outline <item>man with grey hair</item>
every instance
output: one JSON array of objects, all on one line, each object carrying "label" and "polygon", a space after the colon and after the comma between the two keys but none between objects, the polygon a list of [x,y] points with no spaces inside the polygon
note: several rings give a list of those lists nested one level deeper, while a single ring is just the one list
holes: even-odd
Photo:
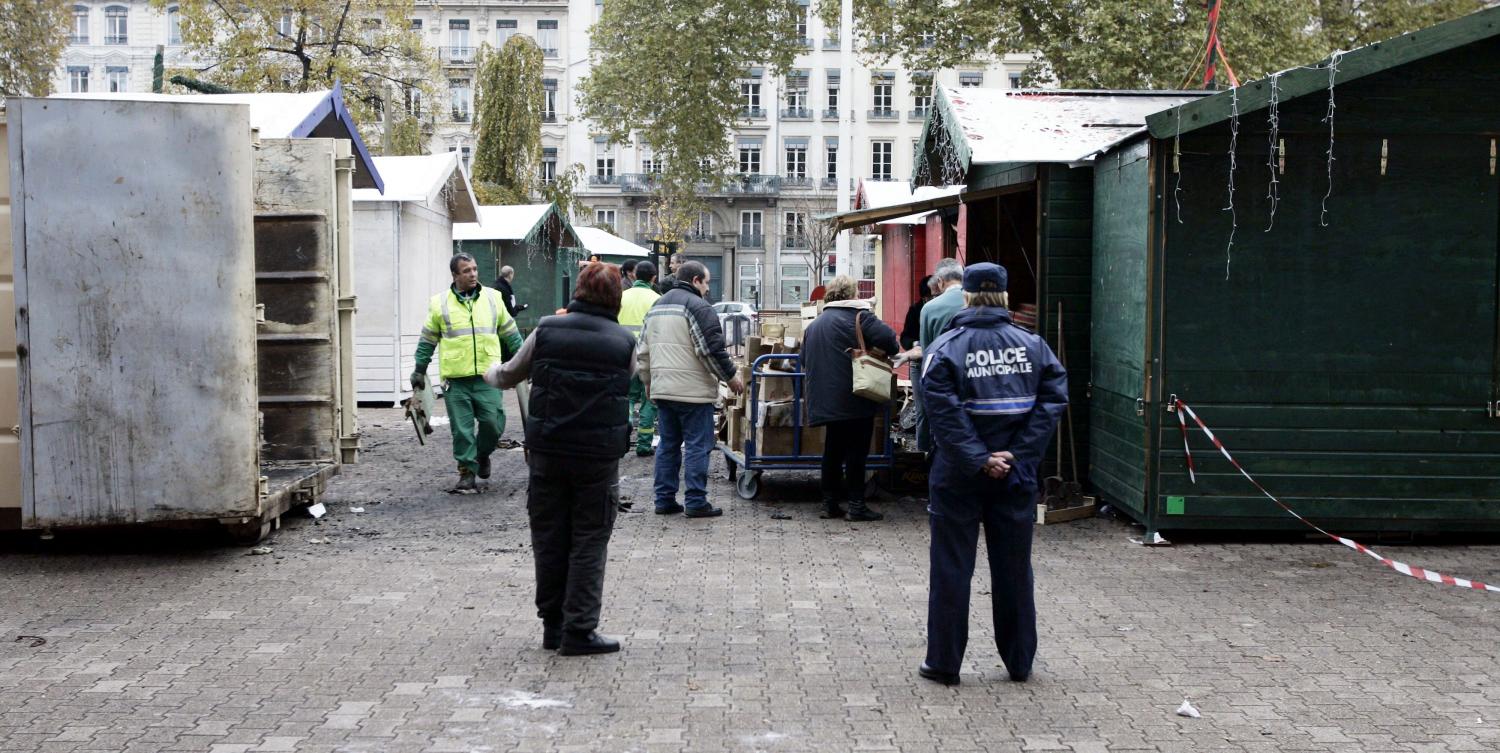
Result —
[{"label": "man with grey hair", "polygon": [[452,433],[453,453],[461,477],[454,492],[478,492],[476,478],[489,478],[491,469],[490,457],[504,429],[504,416],[500,391],[484,382],[483,376],[492,364],[511,358],[523,345],[517,326],[497,290],[484,288],[479,282],[477,264],[471,254],[460,252],[449,260],[453,285],[430,298],[429,311],[415,354],[415,368],[410,381],[415,391],[427,388],[427,370],[436,350],[438,356],[440,377],[446,385],[443,394]]},{"label": "man with grey hair", "polygon": [[[962,287],[964,267],[957,259],[945,258],[936,265],[931,280],[936,295],[921,308],[919,345],[901,354],[897,364],[907,361],[920,365],[925,350],[947,330],[954,317],[964,306]],[[918,396],[917,429],[918,448],[925,452],[932,452],[932,442],[919,392]],[[913,383],[920,379],[919,375],[913,374]]]},{"label": "man with grey hair", "polygon": [[509,315],[513,318],[522,311],[528,308],[528,304],[518,304],[512,285],[515,274],[514,268],[507,265],[500,268],[498,277],[495,282],[495,289],[500,292],[503,301]]}]

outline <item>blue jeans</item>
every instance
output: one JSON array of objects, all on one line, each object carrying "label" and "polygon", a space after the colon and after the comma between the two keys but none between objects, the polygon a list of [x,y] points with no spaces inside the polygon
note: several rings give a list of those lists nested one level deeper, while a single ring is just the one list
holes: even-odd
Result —
[{"label": "blue jeans", "polygon": [[685,483],[684,504],[688,510],[703,510],[711,507],[707,499],[707,480],[709,457],[713,447],[713,422],[714,408],[711,403],[687,403],[658,399],[657,432],[661,439],[655,458],[654,481],[655,504],[658,510],[674,508],[679,488],[678,475],[682,469]]}]

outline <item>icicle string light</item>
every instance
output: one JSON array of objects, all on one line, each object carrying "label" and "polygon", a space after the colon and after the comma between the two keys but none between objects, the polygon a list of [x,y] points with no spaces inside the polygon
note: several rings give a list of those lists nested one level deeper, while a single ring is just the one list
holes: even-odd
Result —
[{"label": "icicle string light", "polygon": [[1264,232],[1269,232],[1274,226],[1279,197],[1278,157],[1279,121],[1279,73],[1271,75],[1268,123],[1269,128],[1267,165],[1270,178],[1268,186],[1267,198],[1269,199],[1269,222]]},{"label": "icicle string light", "polygon": [[1175,182],[1173,192],[1174,201],[1176,205],[1177,222],[1183,225],[1181,203],[1181,167],[1180,163],[1181,157],[1180,143],[1182,107],[1180,105],[1175,109],[1176,117],[1176,133],[1174,139],[1173,169],[1175,174]]},{"label": "icicle string light", "polygon": [[1229,160],[1228,181],[1228,202],[1224,210],[1231,213],[1231,231],[1226,249],[1225,281],[1229,279],[1232,256],[1232,250],[1237,229],[1237,210],[1234,203],[1235,191],[1235,177],[1237,169],[1237,157],[1236,153],[1239,128],[1238,87],[1233,87],[1231,91],[1232,113],[1230,123],[1231,140],[1228,155]]},{"label": "icicle string light", "polygon": [[1327,114],[1323,120],[1328,126],[1327,171],[1327,190],[1323,198],[1320,215],[1320,224],[1323,228],[1328,226],[1328,212],[1327,203],[1333,191],[1333,173],[1335,157],[1335,125],[1334,121],[1336,108],[1335,99],[1335,87],[1338,65],[1344,52],[1340,50],[1335,52],[1331,55],[1327,66],[1328,74],[1328,101]]}]

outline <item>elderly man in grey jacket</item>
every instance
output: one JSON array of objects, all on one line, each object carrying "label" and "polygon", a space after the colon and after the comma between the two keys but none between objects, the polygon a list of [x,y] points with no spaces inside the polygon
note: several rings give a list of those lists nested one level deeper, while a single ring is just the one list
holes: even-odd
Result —
[{"label": "elderly man in grey jacket", "polygon": [[[665,515],[681,512],[692,519],[721,516],[722,510],[711,505],[707,498],[707,476],[709,456],[713,446],[713,414],[720,382],[725,382],[738,395],[745,388],[726,349],[718,317],[704,297],[710,287],[710,272],[699,262],[689,261],[679,266],[676,282],[647,312],[637,351],[639,376],[659,410],[657,434],[660,439],[654,467],[655,513]],[[677,503],[679,472],[683,472],[685,505]]]}]

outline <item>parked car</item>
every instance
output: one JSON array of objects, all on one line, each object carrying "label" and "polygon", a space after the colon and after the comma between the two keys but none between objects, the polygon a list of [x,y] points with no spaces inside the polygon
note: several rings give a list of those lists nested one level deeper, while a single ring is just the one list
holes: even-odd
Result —
[{"label": "parked car", "polygon": [[713,304],[712,306],[718,316],[721,327],[725,334],[726,343],[732,346],[742,344],[733,337],[734,329],[728,320],[732,317],[747,319],[746,323],[741,331],[743,337],[754,333],[758,318],[758,313],[750,303],[726,301]]}]

